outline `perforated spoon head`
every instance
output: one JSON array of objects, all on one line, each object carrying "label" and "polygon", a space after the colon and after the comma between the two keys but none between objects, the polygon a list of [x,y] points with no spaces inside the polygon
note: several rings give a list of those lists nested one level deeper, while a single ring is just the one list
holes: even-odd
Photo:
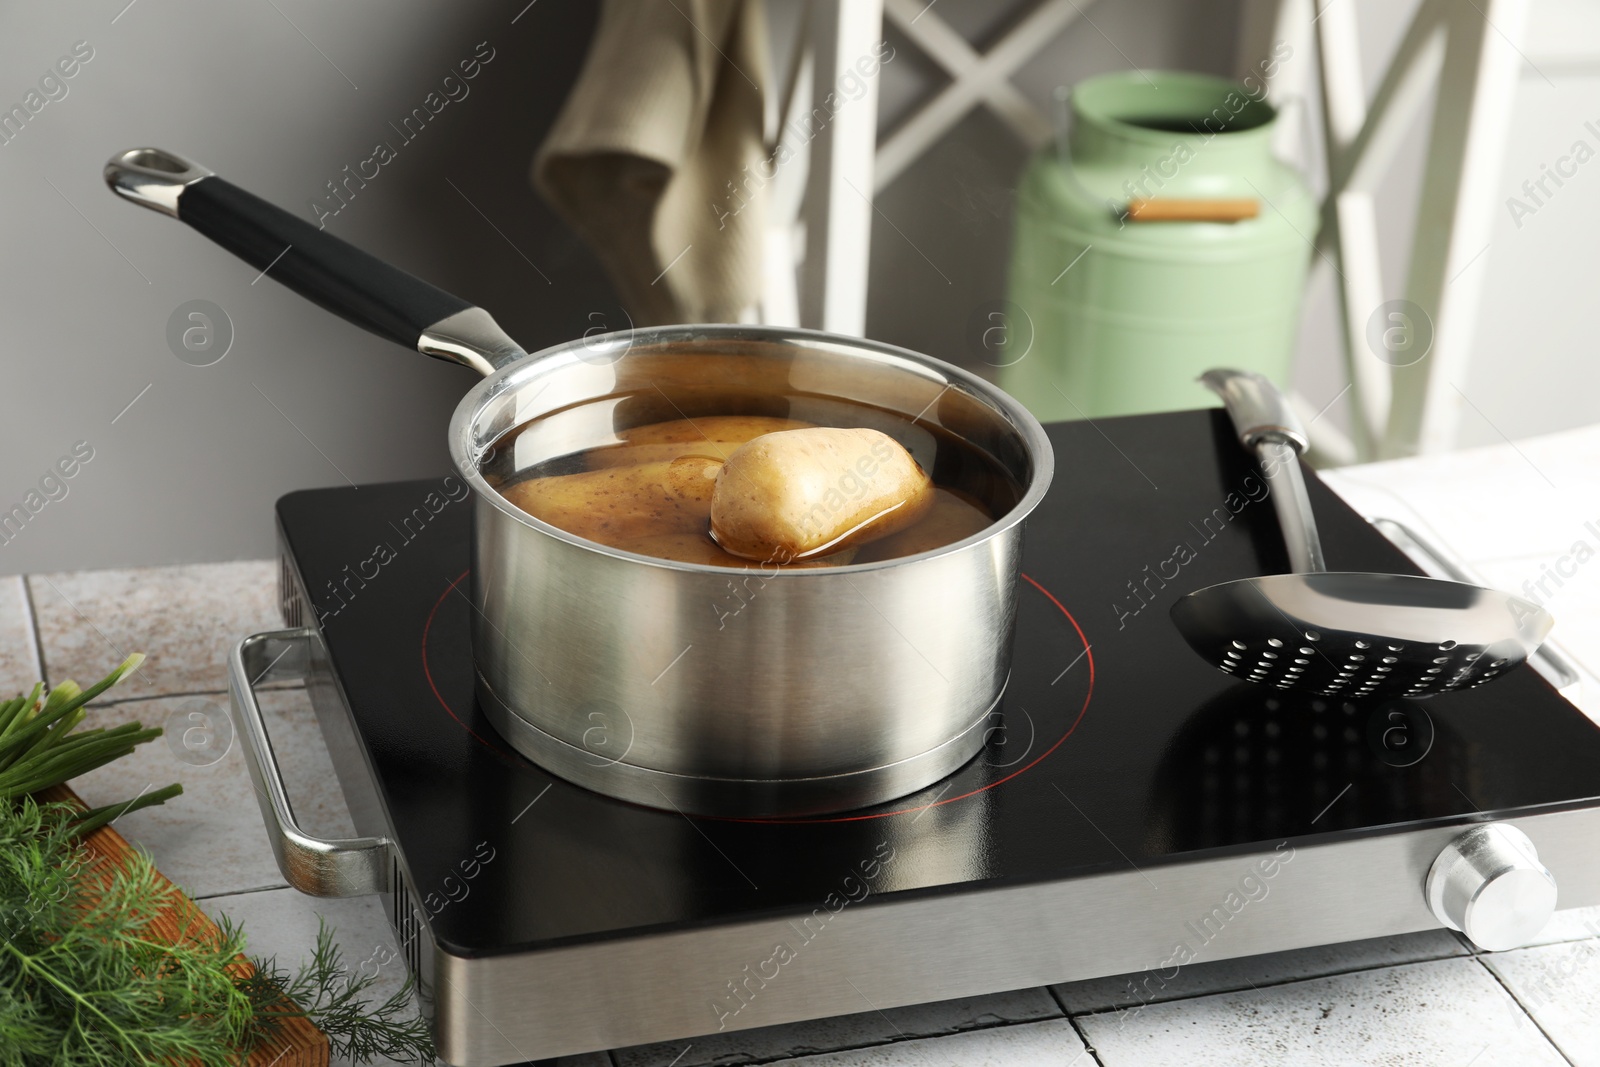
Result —
[{"label": "perforated spoon head", "polygon": [[1540,645],[1554,623],[1548,612],[1530,601],[1484,587],[1418,576],[1353,572],[1266,575],[1209,586],[1181,597],[1170,610],[1175,625],[1198,654],[1228,675],[1267,686],[1352,698],[1418,697],[1474,687],[1497,679],[1527,659]]}]

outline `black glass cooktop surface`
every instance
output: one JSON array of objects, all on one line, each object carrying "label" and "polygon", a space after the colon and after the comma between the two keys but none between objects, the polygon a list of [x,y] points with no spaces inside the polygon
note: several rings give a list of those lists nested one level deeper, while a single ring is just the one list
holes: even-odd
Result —
[{"label": "black glass cooktop surface", "polygon": [[[815,819],[754,821],[687,817],[612,800],[559,780],[511,750],[475,706],[469,639],[470,502],[456,479],[296,492],[277,504],[283,537],[312,602],[419,898],[441,901],[430,921],[437,943],[457,955],[478,955],[811,909],[831,893],[856,894],[862,872],[871,870],[869,906],[897,896],[1137,868],[1159,884],[1161,867],[1194,856],[1382,832],[1423,823],[1600,803],[1600,731],[1528,667],[1487,686],[1414,702],[1351,703],[1248,686],[1214,670],[1189,650],[1167,617],[1173,599],[1205,584],[1288,569],[1266,488],[1220,413],[1206,411],[1051,425],[1058,474],[1046,500],[1028,521],[1013,675],[983,754],[947,779],[884,807]],[[1407,559],[1312,476],[1310,488],[1331,569],[1417,572]]]}]

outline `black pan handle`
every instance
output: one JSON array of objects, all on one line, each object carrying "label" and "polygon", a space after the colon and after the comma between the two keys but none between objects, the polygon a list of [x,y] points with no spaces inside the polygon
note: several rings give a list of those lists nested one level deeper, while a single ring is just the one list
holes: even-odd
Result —
[{"label": "black pan handle", "polygon": [[245,261],[315,303],[370,332],[435,357],[466,365],[485,375],[527,354],[481,309],[368,254],[177,155],[154,148],[140,148],[117,154],[105,165],[104,178],[115,194],[178,219]]}]

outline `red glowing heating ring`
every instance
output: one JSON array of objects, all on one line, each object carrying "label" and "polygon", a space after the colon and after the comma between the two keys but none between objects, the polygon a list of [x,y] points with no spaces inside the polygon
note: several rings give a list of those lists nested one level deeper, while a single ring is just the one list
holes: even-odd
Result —
[{"label": "red glowing heating ring", "polygon": [[[810,818],[742,818],[698,816],[712,821],[793,824],[863,821],[919,812],[964,800],[991,789],[1024,773],[1048,757],[1075,732],[1087,711],[1093,694],[1095,677],[1095,665],[1091,646],[1077,620],[1050,591],[1025,573],[1020,576],[1051,602],[1072,625],[1083,645],[1082,657],[1087,660],[1089,676],[1087,690],[1078,714],[1065,732],[1046,750],[1027,764],[996,780],[957,796],[940,799],[931,803],[887,812]],[[523,758],[478,735],[447,703],[434,682],[428,656],[428,642],[435,615],[445,600],[468,577],[468,570],[451,582],[430,610],[422,635],[422,664],[429,687],[441,706],[466,732],[482,745],[513,759]]]}]

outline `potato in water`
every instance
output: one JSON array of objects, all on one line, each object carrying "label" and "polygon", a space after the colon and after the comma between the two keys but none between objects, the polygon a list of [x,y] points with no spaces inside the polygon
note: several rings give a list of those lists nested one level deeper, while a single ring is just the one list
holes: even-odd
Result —
[{"label": "potato in water", "polygon": [[695,443],[712,440],[745,442],[765,434],[799,428],[810,428],[815,424],[793,419],[763,416],[701,416],[691,419],[682,419],[650,424],[619,431],[616,436],[628,444],[676,443]]},{"label": "potato in water", "polygon": [[509,471],[491,481],[510,502],[539,519],[593,542],[668,561],[746,569],[758,564],[794,569],[826,568],[899,557],[959,541],[992,523],[991,506],[956,486],[972,486],[980,495],[1003,483],[956,439],[936,437],[945,465],[956,481],[935,485],[896,440],[874,430],[824,428],[800,419],[741,415],[708,415],[634,427],[617,432],[617,442],[554,461],[555,473]]},{"label": "potato in water", "polygon": [[624,443],[591,450],[585,458],[588,468],[597,469],[657,461],[669,461],[684,455],[709,455],[724,460],[743,443],[765,434],[786,430],[812,427],[811,423],[792,419],[758,416],[705,416],[652,424],[621,431],[617,435]]},{"label": "potato in water", "polygon": [[717,457],[685,455],[669,462],[659,461],[521,481],[501,488],[506,499],[535,517],[581,537],[617,547],[628,540],[666,534],[686,533],[704,535],[715,479],[723,464]]},{"label": "potato in water", "polygon": [[736,449],[717,475],[711,502],[711,535],[725,551],[748,560],[788,562],[820,556],[892,535],[917,521],[934,503],[932,480],[892,437],[873,429],[816,427],[764,434]]}]

